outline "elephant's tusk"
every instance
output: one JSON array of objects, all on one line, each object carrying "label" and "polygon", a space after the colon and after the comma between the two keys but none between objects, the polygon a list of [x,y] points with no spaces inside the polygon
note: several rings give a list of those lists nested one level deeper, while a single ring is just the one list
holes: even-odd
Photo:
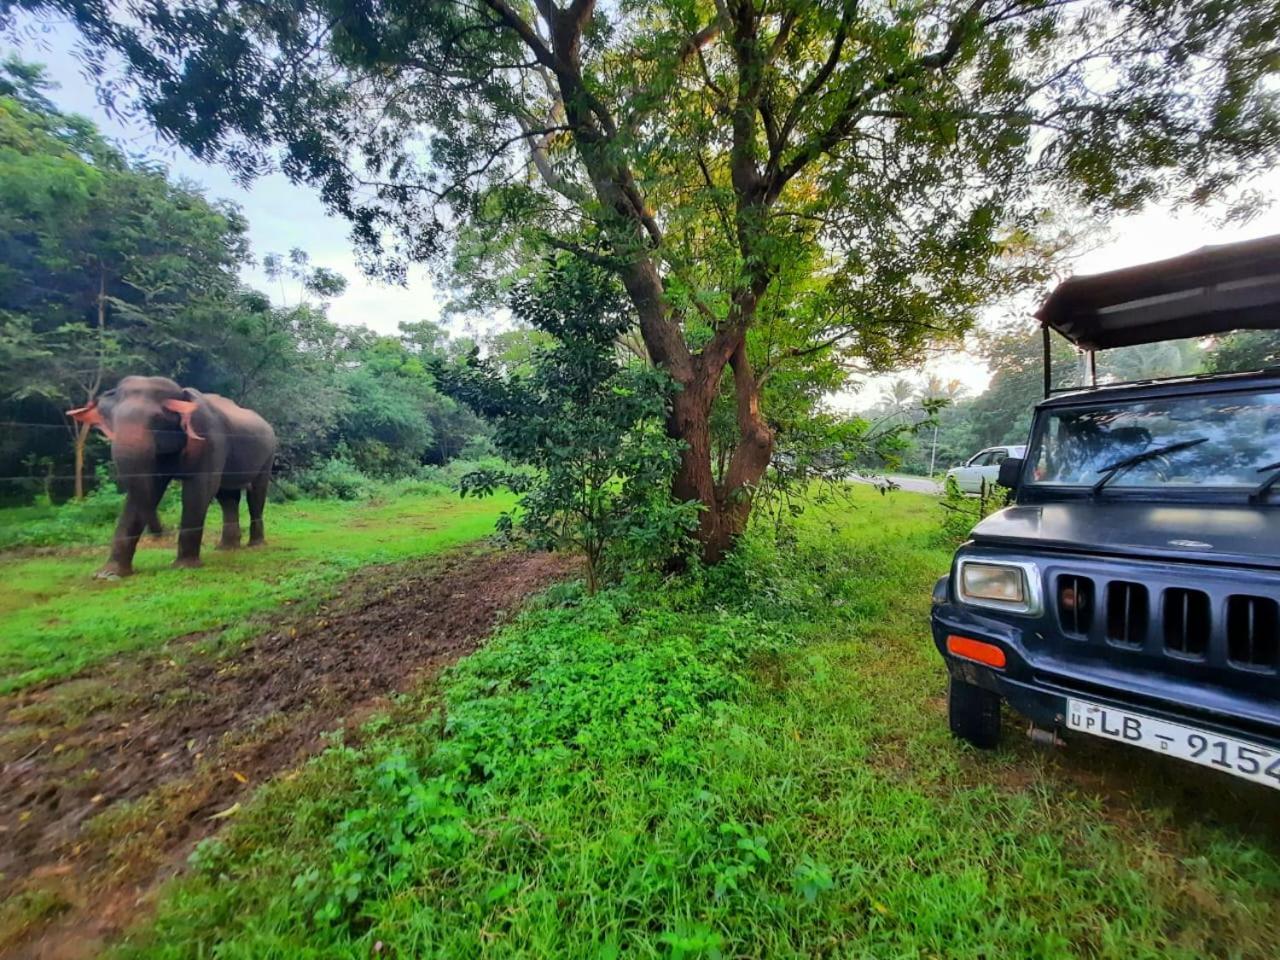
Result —
[{"label": "elephant's tusk", "polygon": [[192,424],[192,417],[198,408],[198,404],[192,401],[173,399],[164,400],[162,405],[165,409],[180,414],[182,428],[190,440],[204,441],[203,437],[196,432]]}]

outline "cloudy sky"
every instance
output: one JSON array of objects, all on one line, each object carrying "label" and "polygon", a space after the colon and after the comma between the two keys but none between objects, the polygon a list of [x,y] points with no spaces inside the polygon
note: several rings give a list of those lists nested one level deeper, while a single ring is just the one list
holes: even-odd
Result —
[{"label": "cloudy sky", "polygon": [[[147,127],[126,127],[104,113],[72,54],[75,32],[67,27],[52,27],[26,39],[18,50],[0,40],[0,54],[17,52],[23,59],[44,63],[58,88],[49,95],[61,109],[90,117],[130,152],[147,153],[168,163],[174,172],[202,184],[210,197],[230,199],[242,207],[249,221],[252,246],[257,257],[298,247],[308,251],[314,264],[340,271],[350,282],[346,293],[332,304],[330,314],[337,322],[366,325],[382,332],[394,332],[400,322],[439,318],[440,305],[425,270],[414,271],[407,287],[390,286],[366,279],[355,265],[345,223],[326,215],[316,195],[276,174],[258,181],[247,190],[238,186],[222,168],[197,162],[161,144]],[[1246,226],[1220,224],[1221,209],[1176,215],[1162,208],[1114,221],[1106,235],[1075,260],[1075,272],[1092,273],[1176,255],[1204,245],[1280,233],[1280,171],[1275,171],[1255,186],[1276,203]],[[931,361],[929,369],[946,379],[959,378],[972,392],[980,391],[989,376],[980,363],[956,349]],[[873,401],[878,393],[873,382],[856,397],[844,397],[840,406],[857,408]],[[1012,305],[992,311],[989,322],[1000,323],[1026,307]],[[271,286],[259,270],[251,270],[245,280],[269,292]]]}]

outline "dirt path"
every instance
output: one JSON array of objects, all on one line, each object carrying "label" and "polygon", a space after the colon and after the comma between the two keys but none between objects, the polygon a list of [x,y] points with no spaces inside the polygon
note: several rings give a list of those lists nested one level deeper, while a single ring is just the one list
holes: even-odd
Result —
[{"label": "dirt path", "polygon": [[565,560],[546,555],[466,551],[362,573],[342,587],[342,594],[300,620],[284,622],[225,658],[193,656],[184,663],[156,659],[112,664],[90,675],[0,699],[0,904],[0,955],[62,959],[90,955],[123,924],[136,918],[138,905],[196,841],[214,831],[258,785],[324,746],[321,735],[369,712],[391,693],[410,688],[474,648],[526,595],[567,574]]}]

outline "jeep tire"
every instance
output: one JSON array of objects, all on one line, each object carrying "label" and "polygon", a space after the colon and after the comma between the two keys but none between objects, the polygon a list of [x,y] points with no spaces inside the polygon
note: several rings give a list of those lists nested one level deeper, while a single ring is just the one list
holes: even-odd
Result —
[{"label": "jeep tire", "polygon": [[997,747],[1001,732],[1000,697],[996,694],[951,676],[948,703],[950,728],[953,735],[979,748],[989,750]]}]

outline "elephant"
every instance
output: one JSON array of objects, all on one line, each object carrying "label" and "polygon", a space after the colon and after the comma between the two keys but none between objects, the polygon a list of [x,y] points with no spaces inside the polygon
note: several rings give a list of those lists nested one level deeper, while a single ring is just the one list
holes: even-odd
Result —
[{"label": "elephant", "polygon": [[265,544],[263,513],[277,445],[273,428],[258,414],[214,393],[206,394],[165,377],[128,376],[88,405],[67,412],[72,419],[98,427],[110,441],[118,478],[127,496],[115,531],[110,558],[95,576],[110,579],[131,575],[134,552],[144,527],[158,528],[157,506],[170,481],[182,481],[182,516],[175,567],[198,567],[205,516],[215,496],[224,513],[220,550],[240,547],[239,504],[242,491],[247,491],[251,548]]}]

